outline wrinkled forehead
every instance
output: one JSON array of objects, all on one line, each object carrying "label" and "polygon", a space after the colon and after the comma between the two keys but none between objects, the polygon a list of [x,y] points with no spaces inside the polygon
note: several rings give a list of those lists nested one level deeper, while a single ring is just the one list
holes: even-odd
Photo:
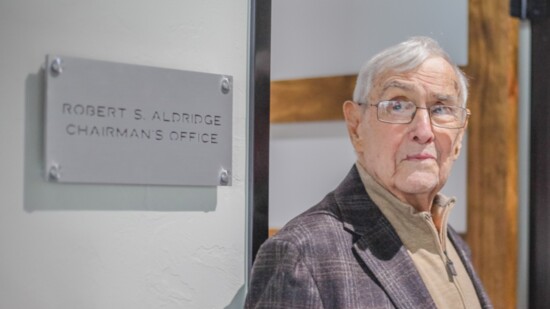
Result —
[{"label": "wrinkled forehead", "polygon": [[457,103],[459,98],[458,85],[453,80],[449,80],[448,83],[442,83],[438,85],[426,84],[416,81],[412,81],[405,79],[391,79],[381,84],[381,85],[375,95],[379,98],[390,99],[396,96],[400,96],[411,99],[421,95],[425,96],[428,100],[453,103]]},{"label": "wrinkled forehead", "polygon": [[396,72],[392,71],[381,74],[375,78],[371,91],[369,95],[369,99],[376,99],[385,97],[392,94],[397,95],[402,94],[406,96],[411,96],[424,95],[432,99],[440,101],[446,101],[459,102],[460,88],[457,74],[451,65],[443,59],[439,58],[425,61],[423,64],[413,70],[405,72]]}]

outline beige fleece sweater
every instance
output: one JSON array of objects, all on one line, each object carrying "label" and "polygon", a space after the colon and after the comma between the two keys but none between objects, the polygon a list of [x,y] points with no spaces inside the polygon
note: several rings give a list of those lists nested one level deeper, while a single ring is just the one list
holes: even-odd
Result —
[{"label": "beige fleece sweater", "polygon": [[[447,309],[462,308],[473,309],[480,308],[480,303],[472,283],[454,247],[447,236],[447,220],[455,202],[455,198],[448,198],[441,194],[437,195],[433,203],[431,212],[418,212],[411,206],[399,200],[379,184],[357,163],[358,169],[362,180],[369,195],[392,225],[406,248],[435,303],[438,308]],[[441,228],[439,232],[434,223],[434,216],[441,220]]]}]

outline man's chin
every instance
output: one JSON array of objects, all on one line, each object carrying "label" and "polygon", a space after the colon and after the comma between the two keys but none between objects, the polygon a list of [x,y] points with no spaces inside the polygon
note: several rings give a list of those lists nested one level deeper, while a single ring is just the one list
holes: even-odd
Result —
[{"label": "man's chin", "polygon": [[402,179],[397,179],[396,183],[396,187],[402,191],[407,194],[424,194],[433,192],[438,186],[439,182],[439,177],[432,172],[422,172],[418,171],[413,173]]}]

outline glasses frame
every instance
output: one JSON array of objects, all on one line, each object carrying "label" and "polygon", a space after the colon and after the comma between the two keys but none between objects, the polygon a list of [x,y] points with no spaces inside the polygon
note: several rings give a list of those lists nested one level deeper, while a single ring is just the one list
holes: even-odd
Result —
[{"label": "glasses frame", "polygon": [[414,119],[416,115],[418,109],[428,110],[428,115],[430,119],[430,123],[434,126],[447,129],[460,129],[465,128],[471,115],[470,109],[457,106],[454,106],[454,108],[458,108],[463,110],[467,113],[463,124],[459,127],[448,127],[440,125],[434,122],[429,111],[432,106],[428,107],[420,107],[413,104],[415,106],[415,110],[411,116],[410,120],[407,122],[393,122],[385,120],[381,120],[379,114],[380,111],[379,106],[381,103],[395,101],[397,100],[385,100],[379,102],[375,104],[356,102],[359,106],[364,106],[366,107],[373,106],[377,108],[377,120],[384,123],[397,124],[410,124]]}]

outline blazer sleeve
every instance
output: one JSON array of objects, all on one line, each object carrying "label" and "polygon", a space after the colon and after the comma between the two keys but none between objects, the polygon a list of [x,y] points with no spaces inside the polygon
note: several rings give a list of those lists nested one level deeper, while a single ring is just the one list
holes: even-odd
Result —
[{"label": "blazer sleeve", "polygon": [[249,284],[249,291],[246,297],[245,308],[249,309],[254,308],[323,308],[318,288],[310,271],[304,262],[303,257],[298,247],[294,244],[286,240],[276,239],[270,238],[263,244],[258,253],[253,267]]}]

